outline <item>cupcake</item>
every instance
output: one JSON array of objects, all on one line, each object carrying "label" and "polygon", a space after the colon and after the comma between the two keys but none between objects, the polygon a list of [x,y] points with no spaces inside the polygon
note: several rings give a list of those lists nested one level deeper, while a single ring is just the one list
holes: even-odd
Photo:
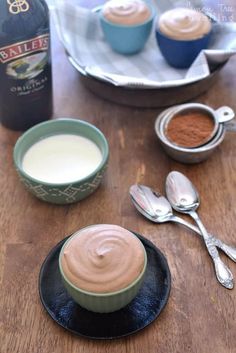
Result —
[{"label": "cupcake", "polygon": [[202,50],[207,48],[210,40],[211,29],[212,25],[208,17],[199,11],[187,8],[176,8],[163,13],[160,17],[157,24],[156,33],[156,38],[161,52],[170,65],[177,68],[188,68]]},{"label": "cupcake", "polygon": [[96,312],[110,312],[118,310],[128,304],[136,295],[142,283],[146,267],[146,253],[141,241],[134,234],[119,226],[113,225],[101,224],[87,227],[77,232],[69,238],[62,248],[59,259],[60,270],[64,284],[69,293],[76,302],[86,309]]},{"label": "cupcake", "polygon": [[148,4],[140,0],[111,0],[105,3],[100,13],[100,20],[102,29],[106,40],[110,45],[113,50],[121,54],[134,54],[142,50],[151,32],[153,20],[153,10]]}]

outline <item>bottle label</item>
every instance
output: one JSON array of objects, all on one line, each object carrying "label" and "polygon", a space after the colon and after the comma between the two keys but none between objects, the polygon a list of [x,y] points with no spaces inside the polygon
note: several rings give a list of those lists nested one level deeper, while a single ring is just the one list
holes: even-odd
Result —
[{"label": "bottle label", "polygon": [[3,68],[8,79],[8,88],[12,95],[19,96],[27,95],[41,91],[45,86],[48,80],[49,60],[49,33],[44,35],[41,35],[29,40],[24,41],[0,48],[0,64]]},{"label": "bottle label", "polygon": [[47,51],[49,46],[49,34],[45,34],[23,42],[15,43],[12,45],[7,46],[0,48],[0,63],[5,63],[14,59],[16,59],[37,51]]},{"label": "bottle label", "polygon": [[27,12],[29,9],[29,2],[28,4],[27,0],[7,0],[7,2],[9,5],[9,12],[13,14],[18,14],[22,12]]}]

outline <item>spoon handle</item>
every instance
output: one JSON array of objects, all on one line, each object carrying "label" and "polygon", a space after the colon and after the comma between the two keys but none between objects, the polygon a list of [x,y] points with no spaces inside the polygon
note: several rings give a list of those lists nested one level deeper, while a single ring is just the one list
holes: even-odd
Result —
[{"label": "spoon handle", "polygon": [[[222,250],[229,258],[235,262],[236,262],[236,248],[232,246],[226,244],[219,239],[212,235],[213,234],[208,233],[212,242],[212,244],[216,246]],[[177,223],[181,224],[202,236],[202,234],[198,227],[197,227],[181,218],[181,217],[176,216],[172,216],[170,220]]]},{"label": "spoon handle", "polygon": [[232,289],[234,285],[233,280],[233,276],[231,272],[228,267],[224,264],[220,258],[218,251],[215,245],[212,244],[211,238],[200,219],[198,215],[195,211],[190,211],[189,214],[195,221],[197,224],[201,232],[206,246],[209,254],[211,257],[214,263],[215,268],[216,276],[218,280],[222,285],[228,289]]},{"label": "spoon handle", "polygon": [[212,240],[213,244],[222,250],[229,258],[235,262],[236,262],[236,248],[232,246],[226,244],[219,239],[210,234],[209,234]]}]

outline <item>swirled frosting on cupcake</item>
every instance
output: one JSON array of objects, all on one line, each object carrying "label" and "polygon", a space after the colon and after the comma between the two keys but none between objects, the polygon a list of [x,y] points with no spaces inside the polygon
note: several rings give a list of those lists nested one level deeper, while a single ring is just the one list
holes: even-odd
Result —
[{"label": "swirled frosting on cupcake", "polygon": [[190,9],[186,8],[176,8],[163,13],[161,16],[158,24],[160,32],[170,38],[178,40],[193,40],[201,38],[205,35],[210,32],[211,28],[211,23],[207,16],[202,13],[195,10]]},{"label": "swirled frosting on cupcake", "polygon": [[147,21],[151,17],[151,12],[148,6],[143,1],[139,0],[111,0],[104,4],[102,12],[104,17],[109,21],[115,24],[124,25],[136,25],[141,24]]},{"label": "swirled frosting on cupcake", "polygon": [[143,270],[144,266],[144,250],[142,245],[137,237],[127,230],[119,226],[113,225],[102,224],[87,227],[74,234],[70,241],[66,245],[62,254],[61,263],[65,277],[75,286],[86,291],[97,293],[107,293],[117,291],[126,287],[136,280]]}]

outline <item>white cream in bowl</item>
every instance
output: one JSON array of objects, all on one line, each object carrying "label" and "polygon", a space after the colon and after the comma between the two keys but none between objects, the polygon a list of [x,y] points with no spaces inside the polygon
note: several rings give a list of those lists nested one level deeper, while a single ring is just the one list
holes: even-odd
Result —
[{"label": "white cream in bowl", "polygon": [[22,167],[25,173],[26,173],[33,178],[43,182],[59,184],[77,181],[86,177],[96,170],[102,160],[102,153],[96,144],[89,139],[78,135],[68,134],[59,134],[57,135],[49,136],[33,144],[26,152],[22,161]]}]

